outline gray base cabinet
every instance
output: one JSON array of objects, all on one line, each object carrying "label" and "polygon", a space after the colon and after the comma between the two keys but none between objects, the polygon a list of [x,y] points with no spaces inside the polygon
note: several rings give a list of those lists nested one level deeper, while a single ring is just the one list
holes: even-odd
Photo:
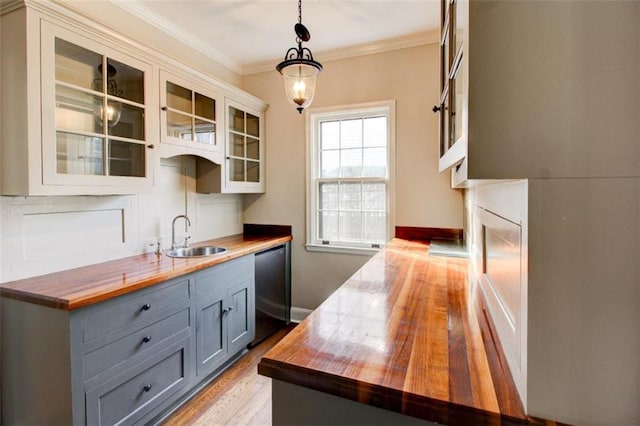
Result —
[{"label": "gray base cabinet", "polygon": [[198,273],[195,277],[196,298],[197,362],[197,376],[205,376],[213,372],[233,355],[244,349],[253,338],[255,325],[254,314],[255,307],[254,284],[254,265],[253,256],[247,256],[217,266]]},{"label": "gray base cabinet", "polygon": [[179,401],[200,384],[217,374],[242,352],[253,338],[255,325],[254,257],[249,255],[94,305],[70,312],[5,298],[1,299],[2,329],[2,424],[70,424],[83,425],[144,424],[156,418]]}]

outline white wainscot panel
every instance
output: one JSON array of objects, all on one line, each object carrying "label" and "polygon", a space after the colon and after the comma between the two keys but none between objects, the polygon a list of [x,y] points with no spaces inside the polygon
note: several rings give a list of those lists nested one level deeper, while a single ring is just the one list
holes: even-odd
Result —
[{"label": "white wainscot panel", "polygon": [[124,209],[111,209],[109,210],[96,210],[61,212],[29,213],[23,216],[23,256],[25,260],[37,259],[53,254],[58,255],[73,255],[80,251],[101,249],[124,244]]},{"label": "white wainscot panel", "polygon": [[2,205],[2,261],[1,280],[4,282],[77,267],[123,257],[130,255],[134,244],[134,219],[133,196],[114,196],[112,197],[86,197],[4,198]]}]

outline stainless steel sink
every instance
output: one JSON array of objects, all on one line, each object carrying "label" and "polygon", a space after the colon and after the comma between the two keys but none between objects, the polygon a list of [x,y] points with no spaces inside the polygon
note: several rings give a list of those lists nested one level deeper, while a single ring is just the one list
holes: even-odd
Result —
[{"label": "stainless steel sink", "polygon": [[172,249],[166,252],[166,256],[177,258],[188,258],[203,257],[215,255],[223,253],[227,251],[227,249],[223,247],[213,246],[202,246],[198,247],[185,247]]}]

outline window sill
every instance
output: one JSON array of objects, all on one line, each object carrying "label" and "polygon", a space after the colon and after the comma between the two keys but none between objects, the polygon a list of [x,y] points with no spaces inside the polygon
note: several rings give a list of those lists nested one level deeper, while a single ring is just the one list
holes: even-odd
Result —
[{"label": "window sill", "polygon": [[372,256],[382,249],[384,247],[378,248],[350,247],[346,246],[307,244],[305,246],[307,251],[314,252],[320,252],[342,254],[352,254],[357,255]]}]

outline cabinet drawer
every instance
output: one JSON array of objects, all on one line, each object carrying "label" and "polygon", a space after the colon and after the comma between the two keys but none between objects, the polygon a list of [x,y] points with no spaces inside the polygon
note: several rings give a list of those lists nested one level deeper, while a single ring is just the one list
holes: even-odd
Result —
[{"label": "cabinet drawer", "polygon": [[96,425],[132,424],[157,407],[164,401],[181,388],[188,384],[190,376],[190,367],[191,349],[190,338],[178,342],[129,372],[104,383],[86,393],[86,408],[87,424]]},{"label": "cabinet drawer", "polygon": [[156,351],[162,348],[161,344],[171,337],[184,330],[188,330],[190,326],[190,309],[186,308],[181,311],[108,344],[86,354],[84,358],[85,380],[89,379],[106,370],[142,353],[150,353],[153,347]]},{"label": "cabinet drawer", "polygon": [[142,290],[139,295],[134,296],[135,293],[120,297],[104,304],[92,312],[86,315],[83,322],[83,341],[88,342],[94,339],[124,327],[156,317],[158,313],[165,311],[176,311],[184,304],[188,303],[189,297],[189,280],[184,278],[161,287]]}]

